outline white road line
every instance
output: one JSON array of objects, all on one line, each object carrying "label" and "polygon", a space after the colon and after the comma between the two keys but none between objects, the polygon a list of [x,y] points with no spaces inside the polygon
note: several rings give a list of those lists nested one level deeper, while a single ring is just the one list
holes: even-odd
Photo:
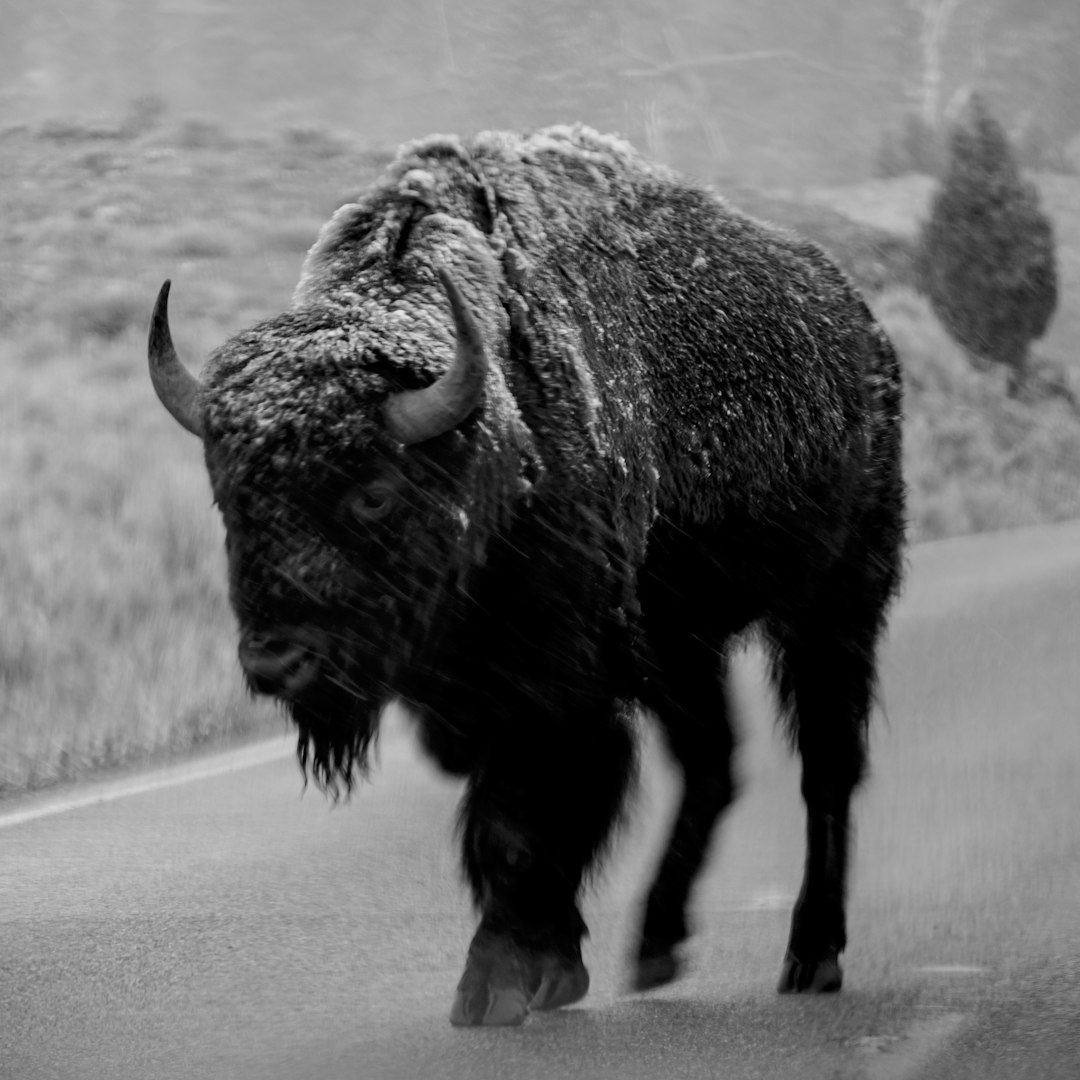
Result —
[{"label": "white road line", "polygon": [[946,975],[974,975],[983,974],[986,969],[978,965],[949,964],[945,965],[928,965],[918,966],[914,970],[923,974]]},{"label": "white road line", "polygon": [[9,828],[50,816],[78,809],[255,767],[287,757],[295,752],[296,740],[292,734],[236,750],[229,751],[195,762],[169,767],[129,779],[96,784],[79,792],[52,798],[46,796],[21,809],[0,815],[0,829]]},{"label": "white road line", "polygon": [[758,911],[767,912],[789,909],[795,901],[796,897],[792,894],[774,890],[772,891],[758,893],[746,901],[734,906],[733,910],[742,912],[751,911]]}]

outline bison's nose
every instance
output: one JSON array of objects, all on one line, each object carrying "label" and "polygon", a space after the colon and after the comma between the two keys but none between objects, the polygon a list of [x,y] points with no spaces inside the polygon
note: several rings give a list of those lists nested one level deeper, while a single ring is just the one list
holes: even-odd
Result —
[{"label": "bison's nose", "polygon": [[311,634],[291,633],[268,634],[246,633],[242,635],[239,647],[239,661],[254,692],[271,695],[295,695],[311,684],[319,673],[320,653]]}]

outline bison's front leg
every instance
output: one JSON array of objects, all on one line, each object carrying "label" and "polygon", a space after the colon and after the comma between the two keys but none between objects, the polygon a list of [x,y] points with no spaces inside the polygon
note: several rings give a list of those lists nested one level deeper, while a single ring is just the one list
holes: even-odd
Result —
[{"label": "bison's front leg", "polygon": [[460,981],[451,1014],[451,1022],[457,1025],[506,1025],[522,1023],[530,1008],[555,1008],[579,1000],[588,990],[589,978],[581,958],[580,943],[586,929],[576,904],[577,887],[583,868],[565,845],[561,848],[552,845],[553,838],[528,827],[509,806],[497,811],[486,798],[469,800],[466,825],[466,862],[470,877],[477,877],[481,923],[469,947],[465,971]]},{"label": "bison's front leg", "polygon": [[552,739],[546,746],[516,747],[491,756],[482,773],[472,778],[463,811],[464,864],[481,916],[450,1014],[454,1025],[509,1025],[521,1023],[530,1010],[554,1009],[579,1001],[587,992],[590,978],[581,958],[581,941],[587,930],[576,903],[582,877],[606,838],[619,808],[630,770],[633,746],[622,723],[605,723],[599,731],[580,725],[571,740]]}]

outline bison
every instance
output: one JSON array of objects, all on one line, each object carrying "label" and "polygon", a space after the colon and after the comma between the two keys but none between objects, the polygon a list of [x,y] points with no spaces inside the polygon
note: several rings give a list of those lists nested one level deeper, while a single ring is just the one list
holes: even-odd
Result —
[{"label": "bison", "polygon": [[308,255],[290,309],[222,344],[196,379],[176,356],[168,326],[166,281],[152,316],[148,357],[155,391],[174,418],[201,439],[215,501],[224,519],[231,602],[239,625],[239,660],[252,692],[276,696],[295,720],[301,766],[332,794],[363,776],[382,705],[396,697],[410,706],[422,746],[443,769],[468,781],[459,816],[463,866],[480,917],[449,1017],[455,1025],[507,1025],[578,1000],[588,991],[579,896],[617,822],[634,769],[637,707],[656,719],[684,780],[676,822],[646,900],[632,966],[635,989],[654,988],[678,976],[689,894],[719,817],[732,797],[732,735],[724,679],[733,643],[755,626],[766,643],[786,729],[801,756],[808,853],[779,983],[781,993],[840,989],[850,800],[864,769],[879,636],[900,577],[905,505],[900,463],[901,382],[894,350],[851,283],[818,247],[741,215],[716,195],[639,156],[625,141],[575,125],[523,135],[486,132],[469,141],[439,135],[404,146],[380,183],[332,215]]}]

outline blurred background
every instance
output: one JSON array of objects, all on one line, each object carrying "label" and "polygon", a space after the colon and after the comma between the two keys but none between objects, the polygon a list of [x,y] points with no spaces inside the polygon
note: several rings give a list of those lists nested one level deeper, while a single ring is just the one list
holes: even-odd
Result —
[{"label": "blurred background", "polygon": [[875,175],[885,138],[913,113],[933,125],[977,86],[1000,104],[1001,117],[1034,165],[1055,153],[1076,152],[1080,90],[1080,11],[1071,0],[550,0],[542,5],[518,0],[306,0],[6,0],[0,56],[0,109],[12,120],[41,120],[61,113],[122,110],[138,95],[151,95],[174,112],[201,114],[249,132],[273,130],[287,124],[343,127],[374,146],[389,146],[423,132],[535,126],[574,119],[626,134],[644,151],[701,175],[773,183],[834,182]]},{"label": "blurred background", "polygon": [[[221,541],[197,442],[172,423],[155,399],[145,372],[145,330],[157,286],[172,277],[174,336],[192,367],[227,336],[287,306],[305,252],[330,214],[376,179],[401,141],[430,133],[579,121],[627,135],[641,150],[711,184],[746,211],[817,239],[856,278],[899,349],[907,380],[905,454],[914,542],[1080,515],[1080,414],[1075,343],[1080,337],[1080,12],[1075,0],[563,0],[394,0],[4,0],[0,38],[0,380],[0,796],[285,729],[283,718],[241,691]],[[1020,359],[997,356],[986,328],[995,312],[1022,312],[1052,267],[1038,317],[1010,319],[1029,327]],[[989,266],[975,298],[958,296],[955,268]],[[979,150],[957,163],[957,131]],[[950,182],[960,202],[939,203]]]}]

